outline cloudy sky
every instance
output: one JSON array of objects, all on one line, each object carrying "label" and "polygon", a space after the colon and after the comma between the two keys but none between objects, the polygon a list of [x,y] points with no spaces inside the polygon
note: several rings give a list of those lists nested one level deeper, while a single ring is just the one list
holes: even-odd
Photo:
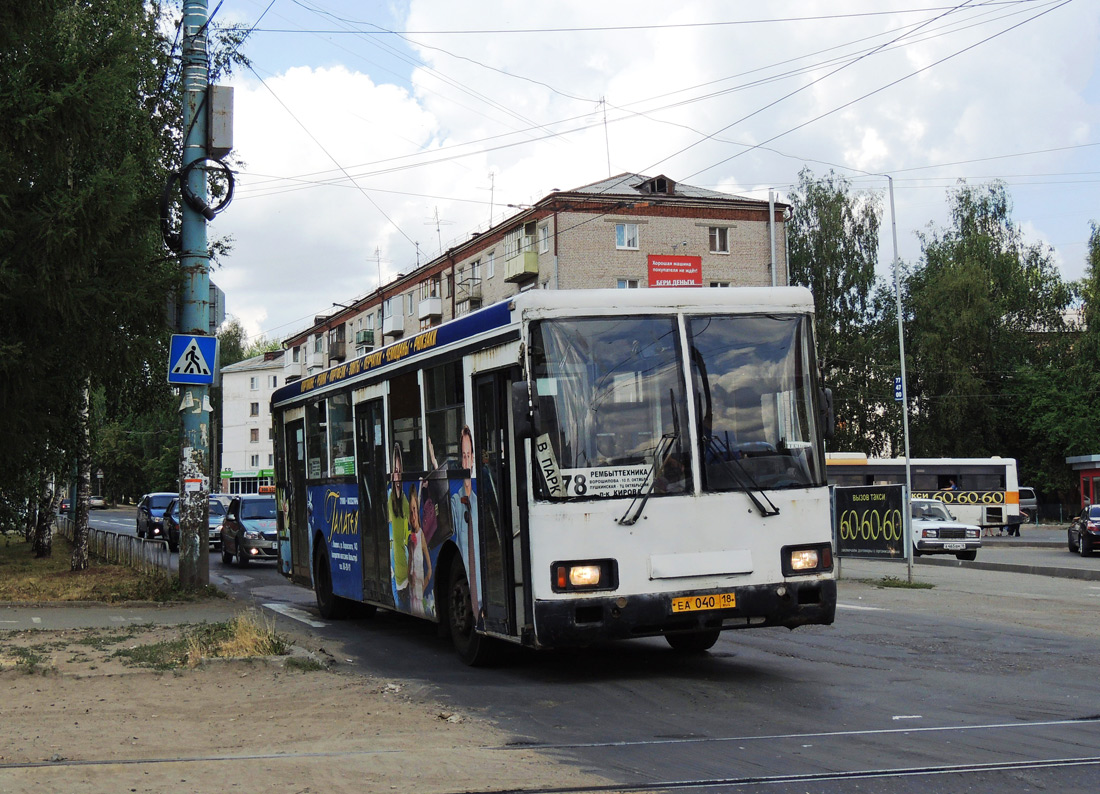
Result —
[{"label": "cloudy sky", "polygon": [[[571,189],[621,172],[660,173],[689,184],[761,199],[772,189],[784,201],[803,168],[846,175],[856,188],[886,193],[886,173],[894,177],[898,237],[901,259],[915,262],[921,254],[917,233],[947,224],[947,191],[962,178],[974,185],[1003,179],[1014,202],[1014,218],[1031,240],[1049,245],[1065,279],[1083,276],[1090,221],[1100,221],[1100,11],[1095,0],[763,0],[751,3],[707,0],[551,0],[544,2],[424,0],[224,0],[216,18],[256,27],[243,51],[253,64],[227,81],[235,86],[235,149],[239,170],[235,200],[209,227],[210,236],[231,236],[234,251],[212,277],[227,295],[227,309],[253,335],[279,340],[324,314],[422,262],[555,189]],[[889,216],[884,217],[880,270],[887,275],[892,252]]]}]

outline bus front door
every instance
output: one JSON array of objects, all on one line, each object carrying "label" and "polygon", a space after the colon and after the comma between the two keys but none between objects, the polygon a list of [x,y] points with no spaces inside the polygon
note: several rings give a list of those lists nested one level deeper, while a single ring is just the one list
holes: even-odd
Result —
[{"label": "bus front door", "polygon": [[485,628],[511,635],[515,633],[514,605],[510,596],[514,591],[513,556],[513,520],[512,489],[509,481],[508,414],[510,380],[504,371],[474,376],[474,432],[477,497],[482,564],[482,604],[485,615]]},{"label": "bus front door", "polygon": [[359,489],[359,517],[362,541],[363,593],[366,600],[378,602],[392,601],[390,594],[389,550],[388,528],[384,504],[386,489],[386,454],[383,434],[384,420],[382,399],[374,399],[355,405],[357,462],[356,466]]},{"label": "bus front door", "polygon": [[306,470],[304,432],[304,421],[300,419],[287,423],[285,430],[285,443],[288,491],[287,498],[290,516],[289,527],[292,566],[291,581],[312,587],[309,530],[307,521]]}]

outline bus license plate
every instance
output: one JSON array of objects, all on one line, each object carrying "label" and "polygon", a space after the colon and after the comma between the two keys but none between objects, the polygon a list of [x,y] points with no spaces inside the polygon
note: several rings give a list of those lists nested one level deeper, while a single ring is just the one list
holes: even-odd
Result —
[{"label": "bus license plate", "polygon": [[737,605],[734,592],[673,598],[672,603],[672,613],[683,612],[733,608]]},{"label": "bus license plate", "polygon": [[966,545],[963,543],[944,543],[944,549],[950,551],[957,551],[966,549]]}]

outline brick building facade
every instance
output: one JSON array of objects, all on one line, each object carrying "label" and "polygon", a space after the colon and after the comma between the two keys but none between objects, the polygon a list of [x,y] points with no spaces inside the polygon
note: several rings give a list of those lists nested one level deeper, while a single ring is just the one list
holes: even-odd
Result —
[{"label": "brick building facade", "polygon": [[785,204],[744,198],[677,183],[666,177],[623,174],[579,188],[552,192],[531,207],[453,247],[425,265],[356,300],[332,315],[317,317],[312,327],[285,339],[284,375],[288,382],[364,354],[375,348],[529,289],[643,288],[666,283],[688,287],[787,285]]}]

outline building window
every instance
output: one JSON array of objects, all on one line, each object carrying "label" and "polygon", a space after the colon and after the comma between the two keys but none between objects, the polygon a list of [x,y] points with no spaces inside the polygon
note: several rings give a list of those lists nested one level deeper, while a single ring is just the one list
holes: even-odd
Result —
[{"label": "building window", "polygon": [[272,375],[271,378],[271,387],[273,388],[277,388],[278,386],[278,376],[276,375]]},{"label": "building window", "polygon": [[471,272],[471,279],[475,281],[480,280],[481,266],[480,260],[475,260],[470,264]]},{"label": "building window", "polygon": [[250,416],[254,417],[259,416],[259,402],[250,402]]},{"label": "building window", "polygon": [[713,288],[730,287],[732,282],[727,281],[711,281],[709,286]]},{"label": "building window", "polygon": [[259,443],[259,428],[250,428],[250,443]]},{"label": "building window", "polygon": [[411,316],[415,313],[415,304],[414,295],[411,293],[407,296],[408,300],[407,302],[408,304],[407,314]]},{"label": "building window", "polygon": [[273,453],[268,455],[268,466],[272,466],[274,463],[273,457]]},{"label": "building window", "polygon": [[317,334],[314,339],[314,353],[323,353],[323,334]]},{"label": "building window", "polygon": [[258,389],[258,378],[253,375],[250,379],[250,390],[254,391]]},{"label": "building window", "polygon": [[486,278],[493,278],[495,269],[495,251],[493,251],[488,253],[486,261]]},{"label": "building window", "polygon": [[728,234],[728,227],[709,227],[709,248],[711,253],[729,253]]},{"label": "building window", "polygon": [[618,279],[617,284],[617,288],[622,289],[634,289],[639,288],[639,283],[638,279]]},{"label": "building window", "polygon": [[272,441],[275,437],[275,433],[274,428],[268,428],[268,439]]},{"label": "building window", "polygon": [[253,468],[258,468],[260,456],[258,454],[250,456],[250,466]]},{"label": "building window", "polygon": [[639,248],[638,239],[638,225],[630,223],[616,224],[616,248],[621,249],[636,250]]},{"label": "building window", "polygon": [[292,359],[293,363],[300,363],[300,346],[295,346],[292,351]]},{"label": "building window", "polygon": [[538,227],[538,249],[539,253],[548,253],[550,249],[549,238],[549,229],[548,224],[543,224]]}]

